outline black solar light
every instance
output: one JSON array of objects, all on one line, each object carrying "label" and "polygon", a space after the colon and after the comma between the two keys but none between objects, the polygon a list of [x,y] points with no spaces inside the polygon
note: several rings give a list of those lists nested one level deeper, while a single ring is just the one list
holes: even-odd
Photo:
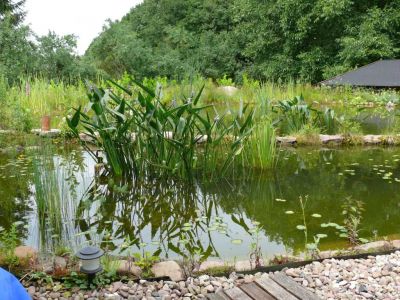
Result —
[{"label": "black solar light", "polygon": [[88,275],[89,284],[91,283],[97,273],[102,271],[103,269],[100,262],[100,258],[104,255],[104,251],[96,247],[88,246],[78,251],[76,255],[81,261],[81,266],[80,271]]}]

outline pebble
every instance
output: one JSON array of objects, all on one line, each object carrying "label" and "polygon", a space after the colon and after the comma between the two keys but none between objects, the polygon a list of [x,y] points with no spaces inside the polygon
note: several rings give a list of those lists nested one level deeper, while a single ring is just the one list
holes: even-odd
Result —
[{"label": "pebble", "polygon": [[[351,259],[347,260],[327,259],[321,262],[315,262],[299,268],[287,269],[283,272],[308,289],[322,299],[400,299],[400,251],[388,255],[376,256],[370,256],[366,259]],[[269,277],[267,273],[258,273],[254,275],[245,275],[233,272],[228,277],[215,277],[207,275],[202,275],[197,278],[190,277],[185,280],[177,281],[166,281],[152,282],[141,279],[138,284],[131,281],[127,283],[115,282],[107,287],[93,291],[83,291],[76,287],[68,290],[59,285],[55,290],[51,287],[30,285],[26,287],[32,298],[42,300],[56,299],[87,300],[99,299],[120,300],[124,299],[133,300],[168,300],[181,299],[185,300],[198,299],[206,299],[208,294],[222,291],[246,283],[252,282],[259,278]]]},{"label": "pebble", "polygon": [[290,276],[296,281],[303,285],[323,299],[400,299],[400,269],[395,271],[396,266],[400,263],[400,251],[387,255],[375,256],[368,256],[367,259],[351,259],[347,260],[327,259],[320,263],[316,262],[303,267],[285,270],[286,275]]}]

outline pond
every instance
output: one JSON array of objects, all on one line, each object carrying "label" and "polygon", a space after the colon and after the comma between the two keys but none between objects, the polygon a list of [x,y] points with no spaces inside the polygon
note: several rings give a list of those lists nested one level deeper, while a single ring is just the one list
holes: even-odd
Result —
[{"label": "pond", "polygon": [[304,214],[309,244],[315,234],[326,234],[318,246],[322,250],[348,247],[347,239],[339,236],[336,228],[320,226],[325,223],[343,224],[342,206],[352,200],[361,202],[362,221],[359,227],[359,235],[367,239],[386,238],[395,239],[400,231],[400,148],[282,148],[279,152],[279,161],[275,170],[268,173],[250,172],[216,182],[197,182],[190,184],[172,180],[162,182],[149,178],[144,181],[119,180],[95,176],[95,163],[88,154],[77,147],[59,144],[49,146],[40,141],[42,147],[21,152],[11,151],[0,154],[0,227],[7,228],[17,222],[22,243],[39,248],[44,252],[54,251],[57,245],[67,246],[75,250],[90,241],[121,254],[135,253],[143,250],[158,254],[162,257],[178,258],[184,255],[197,255],[207,257],[221,257],[227,260],[246,259],[249,255],[252,243],[258,240],[264,258],[280,254],[302,253],[305,248],[305,232],[295,227],[304,224],[299,198],[307,199]]}]

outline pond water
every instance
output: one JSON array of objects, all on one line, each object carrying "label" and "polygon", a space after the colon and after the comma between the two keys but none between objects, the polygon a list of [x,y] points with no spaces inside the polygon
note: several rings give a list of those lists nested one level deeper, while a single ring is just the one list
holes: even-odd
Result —
[{"label": "pond water", "polygon": [[[317,233],[328,234],[320,243],[320,250],[347,247],[346,239],[338,236],[337,229],[320,227],[322,223],[343,224],[342,206],[348,197],[363,202],[362,220],[359,235],[368,239],[388,237],[395,239],[400,231],[400,148],[336,148],[332,149],[298,148],[279,149],[279,164],[273,172],[265,173],[253,172],[239,175],[235,178],[212,183],[200,182],[189,184],[171,180],[165,183],[150,178],[144,182],[95,177],[95,164],[89,155],[78,148],[56,145],[50,149],[44,145],[40,150],[18,153],[14,151],[0,154],[0,227],[8,228],[17,221],[21,242],[37,247],[45,252],[54,250],[55,245],[61,244],[76,250],[89,241],[123,254],[132,253],[142,250],[159,253],[161,257],[177,258],[183,255],[217,256],[227,259],[248,258],[251,243],[258,239],[264,257],[303,252],[305,245],[305,233],[295,227],[304,223],[298,196],[308,199],[304,209],[309,243]],[[44,207],[39,195],[47,196],[48,202]]]}]

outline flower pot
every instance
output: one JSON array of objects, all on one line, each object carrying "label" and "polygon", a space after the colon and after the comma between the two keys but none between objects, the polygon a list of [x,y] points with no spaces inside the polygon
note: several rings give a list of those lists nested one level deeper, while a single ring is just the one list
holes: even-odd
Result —
[{"label": "flower pot", "polygon": [[43,116],[41,119],[41,131],[50,131],[51,129],[51,120],[50,116],[46,115],[48,116]]}]

